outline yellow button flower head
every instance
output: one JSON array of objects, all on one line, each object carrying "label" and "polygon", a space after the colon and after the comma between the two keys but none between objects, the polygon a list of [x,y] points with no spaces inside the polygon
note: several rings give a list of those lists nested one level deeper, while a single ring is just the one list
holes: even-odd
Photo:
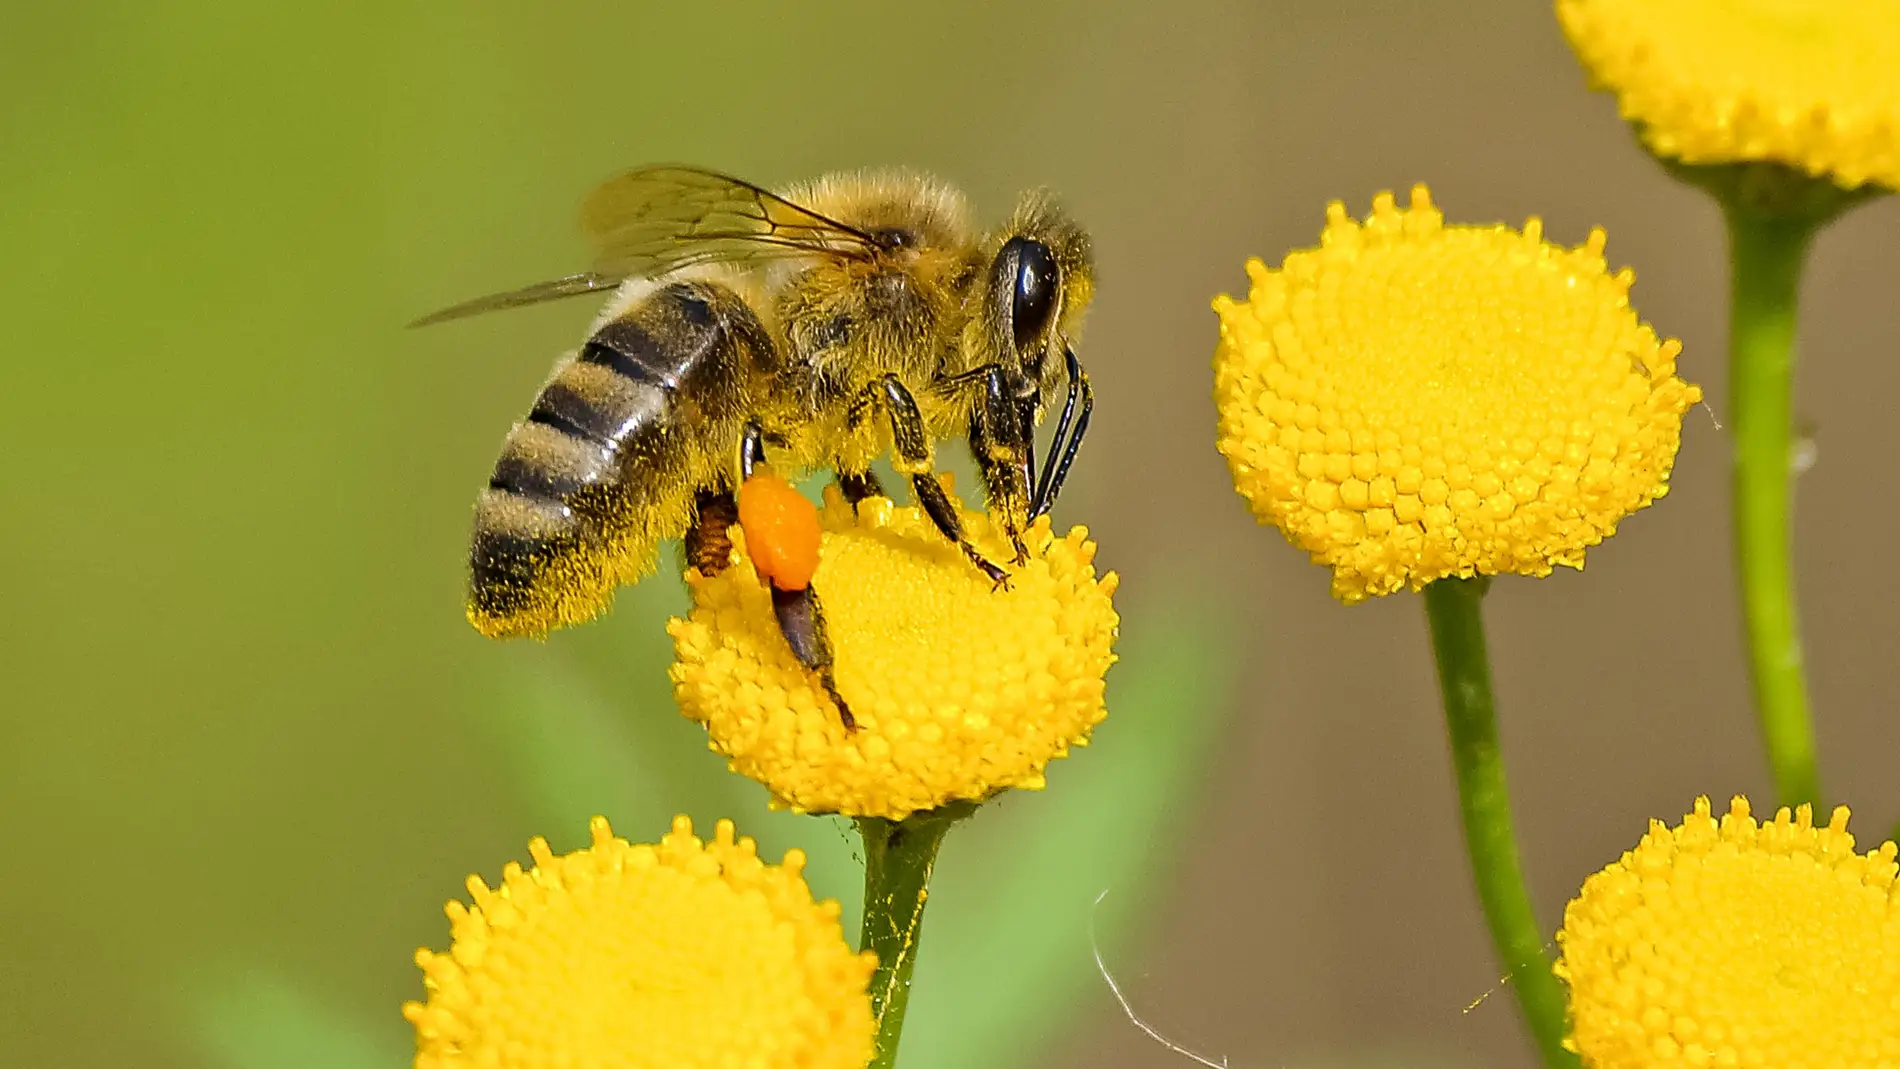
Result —
[{"label": "yellow button flower head", "polygon": [[[1046,763],[1085,741],[1104,716],[1104,681],[1119,620],[1110,601],[1118,581],[1113,572],[1098,578],[1091,563],[1096,549],[1081,527],[1058,539],[1042,519],[1025,536],[1031,559],[1010,569],[1008,589],[996,589],[919,511],[872,497],[853,509],[830,487],[824,508],[821,558],[812,586],[820,596],[835,657],[835,680],[858,725],[850,732],[812,674],[794,659],[746,550],[743,528],[734,527],[734,564],[712,579],[693,575],[691,616],[671,623],[678,658],[671,672],[684,715],[707,725],[710,747],[728,757],[731,769],[765,784],[779,804],[798,810],[897,819],[956,800],[979,800],[1005,788],[1040,789]],[[985,515],[966,512],[962,518],[969,538],[994,560],[1009,561],[1010,549]]]},{"label": "yellow button flower head", "polygon": [[1900,2],[1881,0],[1557,0],[1557,14],[1592,81],[1617,95],[1622,116],[1634,122],[1653,153],[1692,164],[1770,161],[1829,178],[1849,189],[1871,182],[1900,189]]},{"label": "yellow button flower head", "polygon": [[1333,202],[1319,248],[1292,252],[1278,270],[1251,260],[1249,299],[1217,298],[1222,333],[1214,361],[1219,447],[1254,514],[1334,571],[1333,594],[1347,603],[1452,576],[1510,573],[1548,575],[1555,564],[1581,568],[1585,549],[1613,532],[1622,518],[1666,493],[1684,414],[1701,393],[1675,376],[1677,341],[1661,342],[1628,306],[1631,272],[1607,273],[1600,229],[1576,249],[1547,244],[1535,218],[1521,232],[1502,226],[1447,226],[1421,185],[1406,210],[1382,193],[1363,226]]},{"label": "yellow button flower head", "polygon": [[609,1069],[727,1069],[734,1066],[860,1069],[870,1061],[874,1029],[867,988],[876,957],[851,951],[843,940],[837,902],[814,903],[801,873],[805,856],[794,849],[779,866],[762,863],[750,838],[735,838],[732,822],[720,821],[713,842],[702,844],[683,815],[658,845],[634,845],[614,837],[604,817],[592,820],[592,846],[557,857],[539,837],[531,843],[532,871],[510,862],[499,887],[491,890],[476,876],[467,882],[474,907],[448,903],[453,945],[448,953],[417,952],[429,1000],[403,1007],[417,1034],[416,1069],[534,1069],[564,1065]]},{"label": "yellow button flower head", "polygon": [[1571,985],[1572,1047],[1594,1069],[1732,1066],[1771,1069],[1893,1069],[1900,1064],[1900,895],[1893,842],[1864,855],[1854,854],[1846,807],[1836,809],[1827,827],[1813,827],[1807,806],[1762,824],[1752,818],[1746,800],[1737,796],[1718,823],[1705,797],[1676,829],[1655,821],[1637,848],[1592,877],[1566,911],[1557,973]]}]

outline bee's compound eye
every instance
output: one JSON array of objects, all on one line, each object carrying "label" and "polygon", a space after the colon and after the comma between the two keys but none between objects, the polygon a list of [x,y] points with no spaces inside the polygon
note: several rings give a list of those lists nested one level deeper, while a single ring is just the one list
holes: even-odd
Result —
[{"label": "bee's compound eye", "polygon": [[1015,262],[1015,277],[1011,304],[1012,332],[1018,352],[1027,355],[1040,348],[1046,336],[1055,309],[1060,273],[1053,254],[1047,246],[1036,240],[1017,237],[1006,243],[1000,255]]}]

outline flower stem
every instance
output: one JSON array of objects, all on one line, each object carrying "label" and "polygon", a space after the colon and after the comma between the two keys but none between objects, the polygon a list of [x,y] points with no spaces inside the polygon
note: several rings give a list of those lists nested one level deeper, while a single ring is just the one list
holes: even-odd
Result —
[{"label": "flower stem", "polygon": [[1724,200],[1731,254],[1730,358],[1731,421],[1735,444],[1733,483],[1734,535],[1756,709],[1780,804],[1790,806],[1820,801],[1816,754],[1797,619],[1792,560],[1792,386],[1798,290],[1804,259],[1819,224],[1806,217],[1760,213],[1734,200]]},{"label": "flower stem", "polygon": [[1566,1031],[1566,994],[1544,952],[1546,934],[1537,922],[1519,862],[1499,741],[1481,610],[1488,579],[1442,579],[1425,586],[1424,598],[1438,669],[1449,740],[1457,777],[1464,834],[1473,875],[1494,943],[1546,1065],[1552,1069],[1577,1069],[1580,1060],[1562,1046]]},{"label": "flower stem", "polygon": [[863,816],[856,821],[865,846],[865,887],[860,949],[875,950],[879,959],[870,990],[877,1032],[871,1069],[892,1069],[905,1017],[931,874],[941,842],[951,826],[975,810],[973,803],[956,803],[933,810],[919,811],[900,821]]}]

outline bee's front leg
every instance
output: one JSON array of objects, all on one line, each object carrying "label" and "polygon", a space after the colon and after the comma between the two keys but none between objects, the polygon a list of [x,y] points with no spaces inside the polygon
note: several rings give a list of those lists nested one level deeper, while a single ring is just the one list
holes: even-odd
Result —
[{"label": "bee's front leg", "polygon": [[935,473],[928,435],[919,409],[912,394],[896,376],[886,374],[866,390],[883,401],[891,421],[894,467],[910,479],[914,496],[941,533],[957,545],[970,560],[999,588],[1008,588],[1008,574],[1003,568],[987,559],[966,537],[958,512]]},{"label": "bee's front leg", "polygon": [[1030,519],[1030,473],[1033,468],[1033,398],[1027,404],[1010,389],[1001,365],[983,367],[983,400],[973,408],[968,436],[972,453],[984,480],[988,505],[1002,516],[1004,529],[1014,552],[1014,564],[1019,567],[1028,562],[1028,552],[1022,537]]}]

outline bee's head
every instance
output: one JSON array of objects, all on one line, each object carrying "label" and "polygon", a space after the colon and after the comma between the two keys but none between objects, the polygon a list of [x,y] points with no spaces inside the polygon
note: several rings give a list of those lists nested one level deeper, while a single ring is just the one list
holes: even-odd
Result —
[{"label": "bee's head", "polygon": [[985,352],[970,354],[978,362],[994,361],[1020,369],[1026,382],[1039,396],[1055,386],[1065,373],[1064,349],[1075,346],[1093,289],[1092,255],[1088,236],[1043,194],[1027,196],[1011,221],[992,241],[994,252],[986,281],[980,344]]}]

